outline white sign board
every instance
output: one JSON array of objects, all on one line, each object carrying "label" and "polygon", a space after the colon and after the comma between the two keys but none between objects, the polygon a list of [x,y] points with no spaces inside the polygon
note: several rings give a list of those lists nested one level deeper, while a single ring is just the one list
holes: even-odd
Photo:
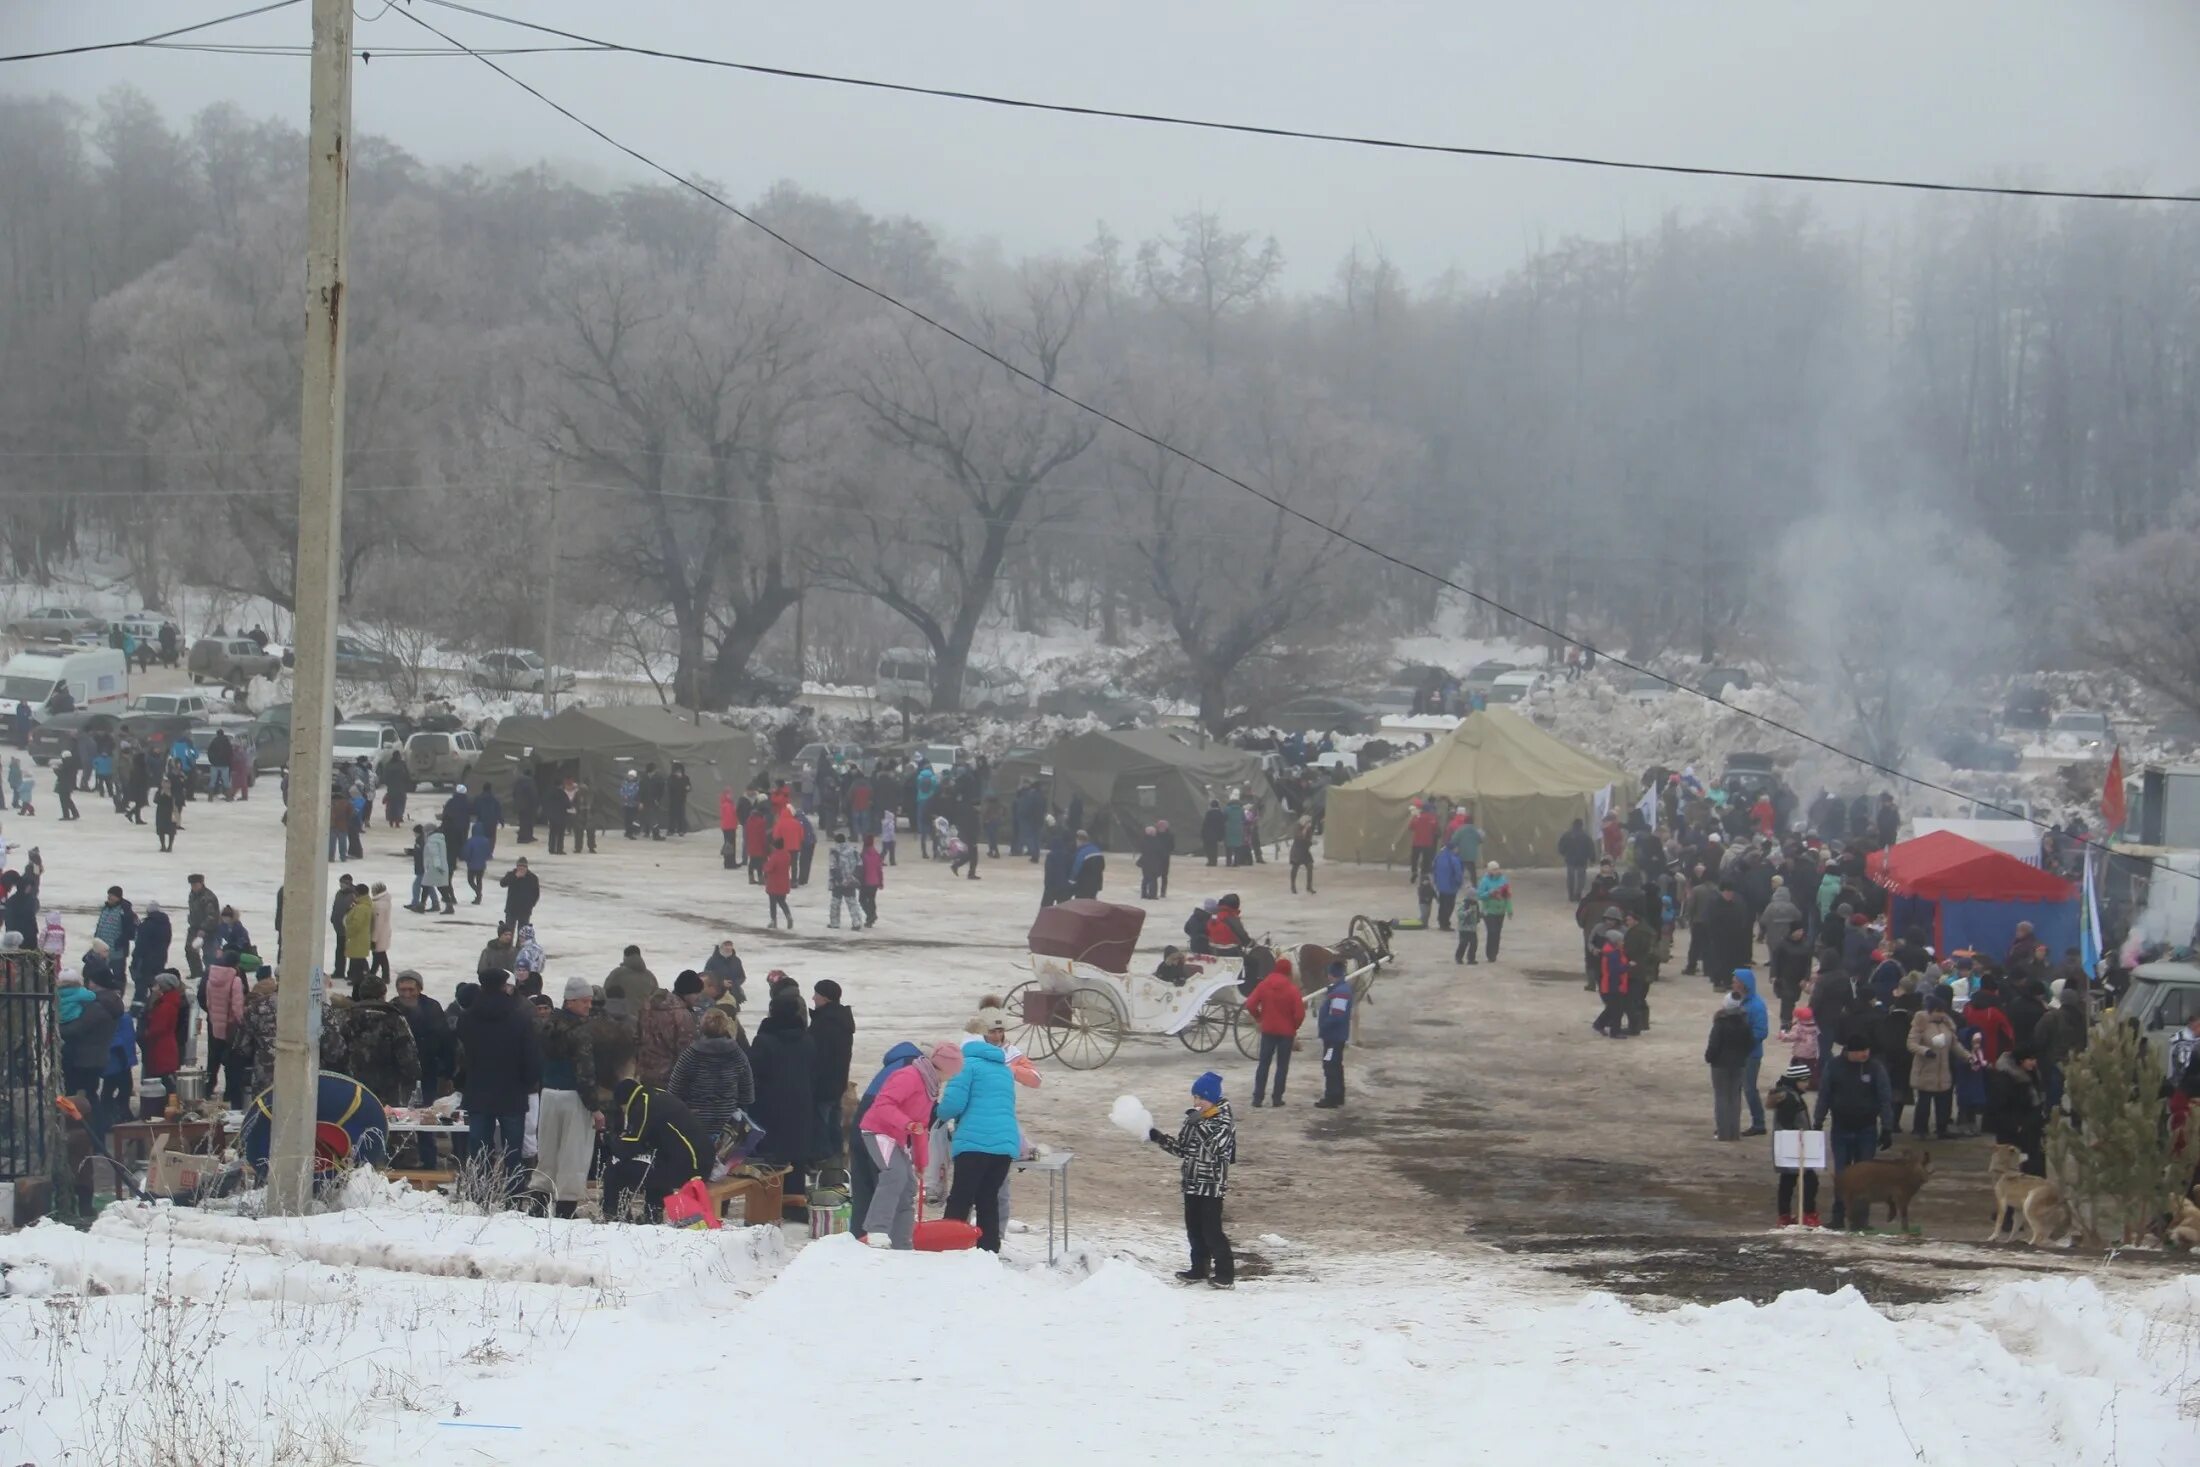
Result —
[{"label": "white sign board", "polygon": [[1824,1170],[1828,1169],[1827,1136],[1823,1131],[1775,1130],[1772,1134],[1774,1164],[1776,1168],[1792,1170]]}]

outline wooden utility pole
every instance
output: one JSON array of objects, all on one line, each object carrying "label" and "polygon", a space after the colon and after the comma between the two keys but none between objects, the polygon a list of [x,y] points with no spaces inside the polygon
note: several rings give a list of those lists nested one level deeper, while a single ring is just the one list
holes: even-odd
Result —
[{"label": "wooden utility pole", "polygon": [[284,853],[284,911],[281,923],[268,1210],[295,1216],[311,1201],[319,1070],[318,1051],[327,893],[334,654],[343,487],[347,214],[353,18],[352,0],[314,0],[309,133],[308,223],[299,506],[296,557],[290,783]]}]

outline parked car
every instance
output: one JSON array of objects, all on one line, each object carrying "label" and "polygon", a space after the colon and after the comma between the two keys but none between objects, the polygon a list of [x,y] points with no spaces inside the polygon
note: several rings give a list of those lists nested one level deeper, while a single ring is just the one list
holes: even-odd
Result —
[{"label": "parked car", "polygon": [[735,706],[756,707],[783,707],[791,705],[800,698],[801,686],[798,680],[763,667],[749,666],[735,676],[729,689],[730,699]]},{"label": "parked car", "polygon": [[53,716],[34,724],[29,734],[28,750],[35,763],[43,765],[63,757],[75,747],[81,734],[114,734],[120,730],[121,715],[111,711],[78,711]]},{"label": "parked car", "polygon": [[1729,691],[1746,690],[1753,686],[1751,674],[1745,669],[1736,667],[1709,667],[1698,670],[1697,688],[1707,696],[1714,698],[1724,698]]},{"label": "parked car", "polygon": [[792,762],[792,769],[798,775],[814,775],[821,754],[828,758],[834,767],[841,770],[854,769],[867,774],[875,767],[875,759],[867,757],[861,745],[852,743],[834,743],[812,742],[802,746],[796,753]]},{"label": "parked car", "polygon": [[1671,694],[1675,688],[1674,682],[1651,673],[1633,673],[1628,675],[1620,690],[1622,695],[1633,702],[1644,703],[1657,701]]},{"label": "parked car", "polygon": [[274,677],[283,666],[279,653],[263,648],[249,637],[203,637],[193,644],[187,660],[187,670],[194,682],[216,682],[231,685],[241,685],[256,677]]},{"label": "parked car", "polygon": [[2200,1012],[2200,965],[2185,961],[2165,960],[2138,966],[2123,1000],[2117,1005],[2116,1018],[2137,1024],[2151,1046],[2168,1064],[2168,1038]]},{"label": "parked car", "polygon": [[982,714],[1021,712],[1030,706],[1030,693],[1023,679],[1005,667],[972,664],[966,671],[963,701],[965,707]]},{"label": "parked car", "polygon": [[223,711],[203,694],[194,692],[148,693],[140,695],[129,702],[127,712],[132,714],[193,716],[205,718]]},{"label": "parked car", "polygon": [[125,614],[110,625],[119,628],[139,641],[157,649],[160,643],[163,627],[173,629],[178,645],[182,644],[181,628],[173,619],[154,611],[142,611]]},{"label": "parked car", "polygon": [[2104,750],[2113,739],[2113,731],[2106,714],[2095,710],[2069,709],[2055,716],[2049,726],[2043,741],[2052,747],[2087,752]]},{"label": "parked car", "polygon": [[874,670],[874,696],[878,701],[898,706],[928,707],[931,701],[933,660],[930,652],[920,649],[893,648],[880,654]]},{"label": "parked car", "polygon": [[2007,728],[2030,731],[2048,729],[2052,718],[2052,699],[2046,691],[2034,688],[2017,688],[2012,691],[2003,709],[2000,721]]},{"label": "parked car", "polygon": [[1093,717],[1115,727],[1153,723],[1158,715],[1153,702],[1111,686],[1079,688],[1058,688],[1040,696],[1036,709],[1041,714],[1063,717]]},{"label": "parked car", "polygon": [[1498,674],[1484,695],[1485,703],[1493,706],[1527,701],[1549,684],[1549,677],[1541,671],[1522,669]]},{"label": "parked car", "polygon": [[1994,739],[1981,737],[1974,733],[1960,730],[1946,734],[1935,741],[1932,748],[1935,755],[1955,768],[1987,771],[2010,772],[2020,768],[2023,756],[2018,748]]},{"label": "parked car", "polygon": [[1468,693],[1486,693],[1500,676],[1517,670],[1518,665],[1508,661],[1496,660],[1486,660],[1471,667],[1462,683]]},{"label": "parked car", "polygon": [[1365,733],[1374,727],[1379,718],[1374,709],[1352,699],[1324,694],[1307,694],[1288,701],[1276,707],[1267,715],[1265,722],[1284,731],[1314,733],[1336,732],[1350,734]]},{"label": "parked car", "polygon": [[334,675],[339,678],[367,681],[384,681],[401,671],[399,662],[381,650],[354,636],[339,633],[334,640]]},{"label": "parked car", "polygon": [[1722,781],[1730,793],[1753,801],[1757,795],[1774,793],[1780,783],[1773,757],[1767,754],[1748,752],[1733,752],[1725,759]]},{"label": "parked car", "polygon": [[331,762],[335,765],[350,764],[363,755],[369,759],[370,766],[378,770],[389,756],[404,745],[405,740],[395,725],[385,722],[346,721],[337,725],[333,732]]},{"label": "parked car", "polygon": [[462,730],[415,732],[404,744],[406,764],[416,784],[423,787],[446,789],[469,781],[482,749],[476,734]]},{"label": "parked car", "polygon": [[1367,705],[1383,716],[1411,717],[1423,700],[1418,689],[1404,686],[1390,686],[1379,690],[1366,700]]},{"label": "parked car", "polygon": [[547,694],[572,690],[576,683],[570,671],[549,668],[537,653],[523,649],[495,649],[470,659],[466,665],[468,680],[474,687],[487,691]]},{"label": "parked car", "polygon": [[104,634],[108,626],[105,619],[80,608],[66,607],[41,607],[10,623],[8,629],[11,635],[30,641],[72,642],[83,636],[97,637]]}]

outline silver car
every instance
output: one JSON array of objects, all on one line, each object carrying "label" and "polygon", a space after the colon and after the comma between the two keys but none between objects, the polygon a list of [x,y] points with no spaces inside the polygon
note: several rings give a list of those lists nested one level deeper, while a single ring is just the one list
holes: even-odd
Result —
[{"label": "silver car", "polygon": [[24,640],[47,642],[71,642],[82,636],[99,636],[107,630],[107,620],[79,608],[42,607],[10,623],[8,629],[11,634]]}]

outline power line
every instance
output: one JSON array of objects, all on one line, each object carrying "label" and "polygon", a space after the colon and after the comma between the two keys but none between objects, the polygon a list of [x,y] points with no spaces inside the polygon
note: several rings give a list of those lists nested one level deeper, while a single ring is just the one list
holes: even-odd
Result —
[{"label": "power line", "polygon": [[299,0],[273,0],[268,4],[186,26],[130,40],[86,44],[38,52],[0,55],[0,63],[26,61],[64,57],[135,47],[145,47],[180,36],[283,9],[295,4]]},{"label": "power line", "polygon": [[1892,189],[1940,193],[2086,201],[2200,204],[2200,194],[2165,194],[1971,184],[1893,177],[1733,168],[1409,140],[1066,103],[754,63],[610,41],[498,13],[454,0],[427,0],[430,4],[613,52],[772,77],[1027,111],[1388,150],[1687,176]]},{"label": "power line", "polygon": [[[472,52],[465,44],[408,9],[399,13],[447,43],[465,49],[485,66],[560,115],[638,163],[728,212],[826,273],[943,334],[1043,392],[1257,498],[1285,516],[1300,521],[1395,568],[1425,578],[1559,642],[1588,651],[1617,666],[1654,679],[1678,691],[1731,710],[1762,725],[1886,777],[1949,796],[2046,830],[2051,826],[2025,812],[1995,805],[1967,792],[1895,768],[1849,750],[1767,714],[1744,708],[1576,638],[1552,625],[1330,525],[1217,466],[1062,389],[928,313],[839,268],[707,188],[614,137],[489,58]],[[430,0],[447,8],[467,9],[448,0]]]}]

